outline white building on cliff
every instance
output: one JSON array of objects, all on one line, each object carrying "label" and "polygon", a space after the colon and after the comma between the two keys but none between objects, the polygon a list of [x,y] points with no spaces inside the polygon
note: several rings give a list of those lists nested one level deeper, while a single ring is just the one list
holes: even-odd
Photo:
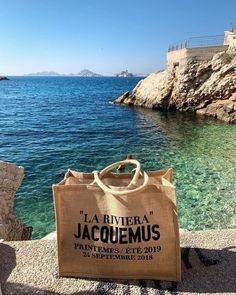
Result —
[{"label": "white building on cliff", "polygon": [[177,66],[185,63],[191,60],[202,61],[207,61],[212,59],[213,55],[219,52],[223,52],[227,50],[230,46],[236,46],[236,31],[233,27],[230,31],[224,31],[224,35],[203,37],[195,37],[174,46],[170,46],[168,50],[167,57],[167,66]]}]

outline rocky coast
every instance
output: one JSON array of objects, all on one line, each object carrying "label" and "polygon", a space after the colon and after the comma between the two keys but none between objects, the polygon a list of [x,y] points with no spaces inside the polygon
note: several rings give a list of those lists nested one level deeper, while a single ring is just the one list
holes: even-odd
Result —
[{"label": "rocky coast", "polygon": [[[114,101],[115,104],[123,104],[133,106],[138,106],[160,110],[172,110],[192,112],[203,115],[210,116],[229,123],[236,123],[236,46],[235,43],[230,46],[222,46],[222,52],[218,52],[208,59],[202,60],[193,55],[191,58],[184,58],[180,61],[176,62],[169,62],[166,70],[152,74],[138,83],[131,93],[127,92]],[[196,54],[202,54],[200,50],[194,49]],[[185,50],[182,49],[179,54]],[[206,49],[203,50],[208,53]]]}]

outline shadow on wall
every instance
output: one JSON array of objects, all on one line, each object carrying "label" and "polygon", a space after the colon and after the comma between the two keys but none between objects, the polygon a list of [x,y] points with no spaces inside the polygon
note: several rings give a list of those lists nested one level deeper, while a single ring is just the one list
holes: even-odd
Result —
[{"label": "shadow on wall", "polygon": [[[8,281],[9,276],[16,265],[16,259],[15,250],[11,247],[4,244],[0,244],[0,254],[4,253],[4,255],[0,255],[0,280],[2,287],[3,295],[24,295],[28,294],[32,295],[36,294],[41,295],[69,294],[74,295],[91,295],[132,294],[148,295],[155,291],[155,294],[177,294],[182,292],[195,293],[236,293],[236,287],[235,281],[236,273],[236,247],[231,247],[218,250],[214,250],[198,248],[182,248],[182,255],[183,279],[182,283],[164,282],[153,280],[87,280],[73,279],[73,285],[70,278],[55,278],[54,282],[45,284],[52,288],[40,288],[33,286],[23,284],[15,283]],[[69,288],[68,293],[51,291],[55,286],[59,290],[62,283],[63,287],[61,290],[65,289],[65,280]],[[43,267],[38,272],[39,276],[44,276]],[[72,285],[79,291],[73,292],[69,291]],[[85,285],[88,290],[83,290]]]}]

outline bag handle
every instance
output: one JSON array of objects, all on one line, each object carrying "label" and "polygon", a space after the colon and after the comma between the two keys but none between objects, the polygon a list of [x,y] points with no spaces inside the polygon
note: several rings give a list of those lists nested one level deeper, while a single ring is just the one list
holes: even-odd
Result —
[{"label": "bag handle", "polygon": [[128,186],[129,187],[135,185],[136,185],[137,182],[140,174],[141,174],[141,166],[139,162],[137,160],[133,159],[127,159],[122,161],[121,161],[113,163],[114,164],[109,165],[100,171],[99,174],[100,178],[103,178],[103,176],[113,169],[122,165],[123,166],[125,166],[131,164],[136,165],[135,172],[131,181]]},{"label": "bag handle", "polygon": [[119,166],[122,165],[133,164],[137,165],[135,173],[133,177],[133,178],[128,186],[128,189],[131,185],[135,185],[141,172],[141,167],[140,163],[136,160],[123,160],[125,161],[120,161],[112,164],[103,169],[99,174],[98,170],[93,172],[94,176],[94,180],[97,184],[104,192],[119,196],[120,195],[124,195],[136,193],[141,191],[147,186],[149,178],[146,172],[143,172],[143,174],[144,180],[142,185],[134,189],[119,190],[113,189],[110,188],[103,183],[101,179],[104,175],[114,168]]}]

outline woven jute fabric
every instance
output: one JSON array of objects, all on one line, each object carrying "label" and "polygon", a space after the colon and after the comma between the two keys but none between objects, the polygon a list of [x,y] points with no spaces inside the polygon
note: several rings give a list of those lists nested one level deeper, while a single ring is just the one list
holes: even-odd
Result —
[{"label": "woven jute fabric", "polygon": [[[148,172],[148,183],[142,190],[131,194],[118,195],[106,192],[94,182],[94,174],[71,171],[67,172],[64,179],[58,184],[53,186],[54,200],[56,213],[58,252],[59,272],[60,276],[90,277],[99,278],[155,279],[174,281],[180,281],[181,277],[180,249],[179,240],[178,218],[176,206],[176,191],[172,183],[172,169]],[[111,173],[104,175],[102,182],[111,189],[122,190],[127,187],[132,177],[130,173]],[[143,180],[141,176],[137,183],[137,187],[142,185]]]}]

